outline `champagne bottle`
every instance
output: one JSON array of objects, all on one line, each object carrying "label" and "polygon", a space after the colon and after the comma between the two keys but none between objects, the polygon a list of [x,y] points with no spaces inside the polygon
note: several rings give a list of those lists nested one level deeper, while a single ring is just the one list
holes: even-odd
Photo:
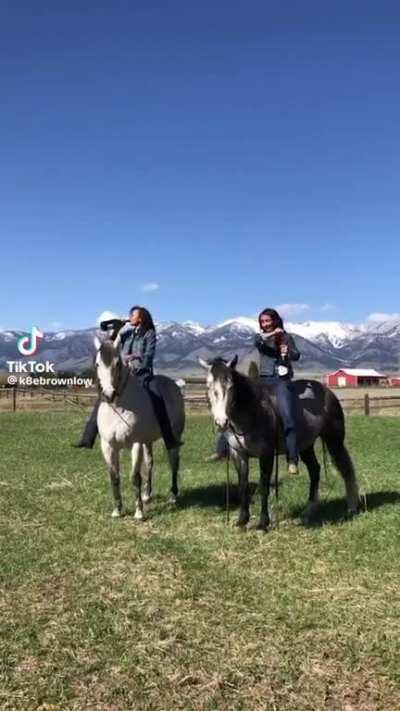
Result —
[{"label": "champagne bottle", "polygon": [[279,361],[277,370],[279,377],[286,377],[289,373],[289,358],[288,354],[282,356],[281,349],[282,345],[288,345],[288,341],[285,333],[277,333],[276,345],[278,349],[279,353]]}]

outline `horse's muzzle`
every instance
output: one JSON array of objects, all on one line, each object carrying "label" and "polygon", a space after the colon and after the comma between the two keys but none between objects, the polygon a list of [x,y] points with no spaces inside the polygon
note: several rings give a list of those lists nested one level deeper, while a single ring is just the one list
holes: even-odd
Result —
[{"label": "horse's muzzle", "polygon": [[228,429],[229,421],[228,419],[223,420],[225,421],[218,420],[214,420],[216,427],[222,432],[227,430]]}]

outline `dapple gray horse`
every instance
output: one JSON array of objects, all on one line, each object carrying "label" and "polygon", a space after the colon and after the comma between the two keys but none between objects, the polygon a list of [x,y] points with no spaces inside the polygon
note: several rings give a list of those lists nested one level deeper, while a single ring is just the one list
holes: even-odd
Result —
[{"label": "dapple gray horse", "polygon": [[[147,483],[147,496],[142,497],[142,481],[141,470],[143,459],[148,472],[152,465],[152,443],[162,437],[149,394],[136,377],[122,362],[119,346],[108,340],[102,343],[95,338],[96,351],[95,364],[101,392],[101,400],[97,420],[102,452],[108,468],[115,507],[111,516],[116,517],[121,515],[123,506],[120,483],[120,450],[129,449],[132,454],[132,482],[136,495],[135,518],[139,520],[143,519],[143,500],[148,500],[151,490],[151,481]],[[185,424],[185,417],[183,397],[179,388],[173,380],[165,376],[157,375],[158,389],[165,402],[166,407],[176,439],[180,442]],[[178,495],[179,447],[168,451],[168,455],[172,476],[172,482],[169,502],[175,503]]]},{"label": "dapple gray horse", "polygon": [[[264,530],[269,524],[268,499],[275,452],[284,453],[285,447],[276,401],[271,391],[261,380],[253,380],[236,371],[237,356],[231,362],[218,358],[211,362],[198,361],[208,372],[208,394],[215,423],[224,432],[229,444],[230,452],[239,476],[240,510],[237,525],[246,526],[249,520],[249,486],[248,479],[249,457],[259,458],[260,475],[261,514],[257,528]],[[300,457],[306,465],[310,476],[309,502],[306,513],[309,517],[318,502],[320,467],[313,447],[317,438],[321,437],[345,483],[348,507],[350,514],[356,514],[359,506],[359,490],[353,465],[345,444],[345,426],[343,410],[337,397],[325,386],[314,380],[293,380],[297,403],[297,429]]]}]

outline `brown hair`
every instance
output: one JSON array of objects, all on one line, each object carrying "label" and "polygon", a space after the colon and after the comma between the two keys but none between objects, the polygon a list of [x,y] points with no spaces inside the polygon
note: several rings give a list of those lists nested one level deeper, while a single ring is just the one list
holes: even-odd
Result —
[{"label": "brown hair", "polygon": [[148,330],[156,330],[151,313],[147,309],[143,307],[138,307],[139,314],[141,323],[141,328],[145,334]]},{"label": "brown hair", "polygon": [[275,328],[279,328],[284,329],[283,321],[281,317],[278,312],[274,309],[270,308],[267,308],[260,312],[260,313],[258,317],[259,325],[261,330],[261,316],[266,315],[270,316],[273,321],[274,327]]}]

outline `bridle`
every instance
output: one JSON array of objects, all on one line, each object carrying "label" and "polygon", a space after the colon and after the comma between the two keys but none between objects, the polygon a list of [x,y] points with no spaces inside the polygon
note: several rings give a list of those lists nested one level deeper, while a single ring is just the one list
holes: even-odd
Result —
[{"label": "bridle", "polygon": [[235,428],[233,421],[229,418],[228,419],[228,424],[226,429],[230,431],[237,437],[245,436],[251,433],[251,430],[243,431],[241,432]]},{"label": "bridle", "polygon": [[[227,424],[225,428],[220,431],[223,432],[231,432],[235,438],[238,445],[242,448],[242,444],[240,442],[239,437],[244,437],[252,432],[250,430],[242,431],[242,432],[237,429],[234,424],[231,418],[227,418]],[[210,407],[211,405],[211,401],[210,397],[207,392],[207,397]]]},{"label": "bridle", "polygon": [[[276,433],[276,440],[274,446],[273,454],[275,466],[275,474],[274,478],[275,486],[276,512],[276,525],[279,529],[279,513],[278,509],[279,501],[279,449],[278,442],[279,432],[277,428]],[[243,448],[243,444],[241,443],[239,438],[251,434],[252,430],[239,431],[235,426],[231,418],[227,416],[227,426],[223,431],[227,431],[232,433],[240,450]],[[230,515],[230,458],[229,447],[226,459],[226,521],[229,525]],[[209,395],[207,392],[207,397],[210,404],[211,404]]]},{"label": "bridle", "polygon": [[120,383],[121,379],[122,366],[123,366],[121,358],[119,356],[113,375],[113,386],[115,381],[117,384],[114,388],[113,393],[111,397],[106,396],[103,391],[101,384],[99,379],[100,395],[102,401],[109,404],[113,404],[116,398],[121,396],[125,390],[128,381],[130,376],[129,368],[126,369],[126,376],[123,382],[124,383]]}]

